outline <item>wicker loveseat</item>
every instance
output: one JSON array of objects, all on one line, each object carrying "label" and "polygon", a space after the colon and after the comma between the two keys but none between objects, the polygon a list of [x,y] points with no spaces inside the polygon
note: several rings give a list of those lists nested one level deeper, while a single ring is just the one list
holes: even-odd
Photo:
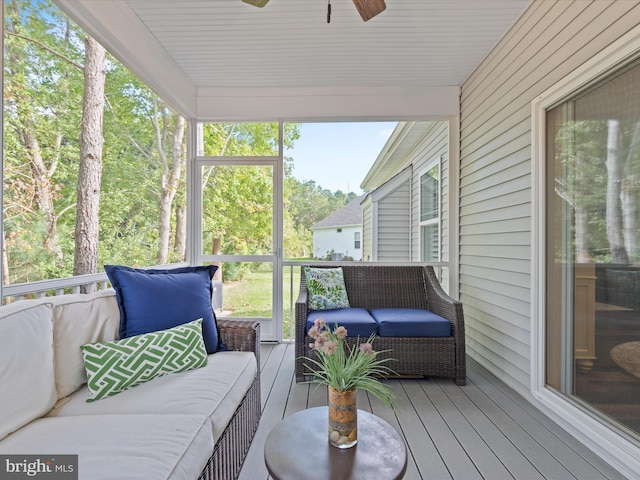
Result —
[{"label": "wicker loveseat", "polygon": [[[377,336],[374,346],[376,350],[392,350],[382,354],[395,359],[389,366],[400,376],[429,376],[451,378],[459,385],[464,385],[466,380],[465,339],[464,320],[462,304],[448,296],[443,290],[431,266],[400,266],[358,263],[341,265],[348,298],[351,309],[416,309],[428,310],[448,320],[451,325],[450,335],[434,337],[424,336]],[[313,354],[309,344],[314,342],[307,334],[308,329],[307,320],[310,310],[304,268],[311,265],[302,265],[299,297],[296,302],[295,336],[296,356],[296,381],[300,382],[307,378],[308,370],[305,366],[305,358]],[[343,309],[340,314],[349,315],[350,309]]]}]

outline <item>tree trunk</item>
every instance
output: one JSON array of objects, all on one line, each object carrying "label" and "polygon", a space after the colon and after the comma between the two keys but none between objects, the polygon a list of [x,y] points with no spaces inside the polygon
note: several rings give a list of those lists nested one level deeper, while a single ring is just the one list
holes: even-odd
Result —
[{"label": "tree trunk", "polygon": [[589,216],[587,211],[582,208],[576,208],[575,213],[575,228],[576,250],[576,263],[580,264],[583,263],[590,263],[590,257],[588,249],[588,226]]},{"label": "tree trunk", "polygon": [[184,261],[186,257],[186,206],[182,203],[178,203],[175,208],[176,222],[176,228],[174,250],[177,254],[180,260]]},{"label": "tree trunk", "polygon": [[575,188],[576,192],[571,203],[574,209],[575,223],[576,263],[588,263],[590,259],[588,244],[589,226],[589,217],[587,209],[583,206],[585,198],[590,187],[590,179],[586,178],[586,163],[580,155],[577,154],[575,164],[576,171]]},{"label": "tree trunk", "polygon": [[171,231],[170,226],[171,214],[173,202],[178,188],[182,169],[184,146],[185,120],[183,116],[177,115],[176,120],[175,129],[173,133],[173,141],[171,159],[171,166],[169,166],[162,149],[162,138],[159,127],[156,121],[157,141],[157,145],[160,156],[163,162],[163,169],[162,184],[159,205],[160,209],[159,230],[160,245],[158,253],[158,264],[163,264],[167,263]]},{"label": "tree trunk", "polygon": [[74,275],[97,273],[99,226],[99,209],[102,167],[103,126],[105,75],[105,50],[97,41],[87,35],[85,39],[85,55],[83,113],[80,135],[80,161],[78,177],[77,198],[77,209],[75,230]]},{"label": "tree trunk", "polygon": [[624,264],[628,263],[628,258],[624,243],[620,203],[622,175],[621,144],[620,120],[608,120],[607,154],[606,164],[607,172],[606,215],[606,230],[613,263],[620,263]]},{"label": "tree trunk", "polygon": [[636,158],[640,150],[640,122],[638,122],[634,129],[624,167],[624,179],[622,183],[621,198],[622,217],[624,232],[624,242],[626,250],[630,263],[635,263],[639,260],[638,249],[638,194],[640,179],[633,166],[634,159]]},{"label": "tree trunk", "polygon": [[[36,201],[39,209],[43,214],[46,226],[46,232],[43,244],[44,248],[55,258],[55,262],[60,267],[63,263],[63,253],[60,244],[57,229],[57,218],[55,212],[53,197],[53,191],[51,183],[51,171],[47,169],[45,162],[42,156],[40,146],[34,130],[31,118],[26,116],[21,119],[21,136],[22,142],[28,153]],[[18,106],[18,111],[23,110]]]},{"label": "tree trunk", "polygon": [[7,247],[6,243],[7,241],[5,236],[2,249],[2,285],[6,285],[10,283],[10,279],[9,274]]},{"label": "tree trunk", "polygon": [[[213,238],[212,247],[212,255],[221,255],[221,247],[222,241],[221,237],[217,236]],[[218,266],[216,272],[213,277],[213,281],[214,280],[222,281],[222,262],[217,261],[212,264]]]}]

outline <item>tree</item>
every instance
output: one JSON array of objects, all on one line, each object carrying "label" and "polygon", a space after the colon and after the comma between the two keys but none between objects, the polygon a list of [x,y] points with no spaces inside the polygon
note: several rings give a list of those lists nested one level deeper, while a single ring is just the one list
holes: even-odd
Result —
[{"label": "tree", "polygon": [[636,122],[631,128],[629,147],[624,164],[624,172],[621,184],[621,202],[624,239],[625,247],[630,263],[636,263],[640,258],[639,253],[639,234],[638,230],[640,226],[638,222],[638,202],[640,199],[640,122]]},{"label": "tree", "polygon": [[162,131],[157,108],[157,100],[154,96],[154,109],[156,113],[152,118],[156,134],[156,147],[162,170],[159,200],[159,231],[160,243],[157,260],[158,264],[167,264],[171,231],[170,224],[173,202],[177,192],[180,181],[186,154],[184,139],[185,127],[185,118],[177,114],[170,123],[166,117],[170,114],[165,108],[162,113],[163,121],[161,125],[174,124],[169,136],[171,142],[170,163],[164,150],[165,136]]},{"label": "tree", "polygon": [[[601,235],[601,227],[606,219],[601,208],[604,201],[604,192],[606,188],[606,169],[602,160],[606,153],[606,147],[602,140],[606,133],[606,126],[602,122],[580,121],[571,121],[563,124],[556,138],[556,150],[559,154],[556,177],[555,191],[571,208],[574,218],[575,258],[576,263],[588,263],[593,261],[593,252],[606,240],[606,236]],[[564,261],[571,260],[557,256]]]},{"label": "tree", "polygon": [[74,275],[97,273],[99,227],[99,212],[102,170],[102,153],[103,137],[102,133],[104,105],[105,75],[105,49],[94,39],[87,35],[85,42],[84,89],[82,121],[80,135],[80,160],[77,189],[77,205],[75,235],[74,266]]},{"label": "tree", "polygon": [[[638,203],[640,196],[640,129],[639,123],[613,119],[607,120],[594,119],[564,122],[558,132],[555,149],[558,153],[555,192],[571,207],[567,213],[573,213],[573,232],[576,263],[588,263],[596,261],[619,263],[633,262],[638,254]],[[563,261],[572,261],[572,258],[563,258]]]},{"label": "tree", "polygon": [[[202,175],[203,195],[203,242],[206,249],[214,254],[263,254],[276,248],[272,245],[273,231],[273,172],[270,167],[249,165],[217,165],[206,168]],[[278,123],[257,123],[255,124],[204,124],[200,136],[202,142],[197,149],[205,155],[214,156],[275,156],[278,152]],[[220,271],[225,279],[240,278],[244,272],[244,266],[226,264]],[[299,128],[297,124],[286,124],[283,142],[287,147],[299,136]]]},{"label": "tree", "polygon": [[352,200],[356,198],[356,194],[352,192],[346,194],[339,190],[335,192],[325,189],[320,186],[313,180],[299,181],[292,178],[287,180],[287,186],[290,192],[288,197],[293,219],[296,225],[308,229],[315,224],[330,214],[344,206]]},{"label": "tree", "polygon": [[71,40],[73,27],[66,18],[50,7],[49,3],[12,1],[6,4],[5,87],[5,127],[4,131],[5,187],[5,226],[7,230],[7,259],[12,263],[22,264],[22,270],[14,269],[17,279],[24,281],[34,272],[45,271],[57,276],[67,268],[64,260],[68,234],[66,226],[60,232],[60,220],[75,205],[75,189],[69,188],[67,159],[76,154],[78,149],[66,142],[72,125],[79,123],[78,94],[77,81],[81,76],[80,56]]},{"label": "tree", "polygon": [[622,135],[620,129],[620,121],[612,119],[608,121],[607,151],[606,166],[608,175],[607,179],[606,202],[606,229],[613,263],[628,263],[628,257],[624,243],[622,223],[622,215],[620,203],[623,166],[622,157]]}]

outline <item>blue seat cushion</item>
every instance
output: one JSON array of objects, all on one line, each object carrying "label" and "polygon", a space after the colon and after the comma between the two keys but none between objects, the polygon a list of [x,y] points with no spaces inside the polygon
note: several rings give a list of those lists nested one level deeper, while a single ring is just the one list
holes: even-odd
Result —
[{"label": "blue seat cushion", "polygon": [[390,308],[386,309],[372,309],[371,314],[378,324],[378,334],[383,337],[447,337],[451,335],[451,325],[448,320],[430,311],[421,309]]},{"label": "blue seat cushion", "polygon": [[359,336],[368,338],[373,333],[377,333],[377,329],[378,325],[366,309],[358,308],[345,308],[341,309],[314,311],[310,311],[307,317],[306,331],[308,332],[313,325],[316,319],[320,318],[324,319],[325,323],[333,330],[337,324],[339,326],[344,326],[347,330],[348,337],[355,337]]}]

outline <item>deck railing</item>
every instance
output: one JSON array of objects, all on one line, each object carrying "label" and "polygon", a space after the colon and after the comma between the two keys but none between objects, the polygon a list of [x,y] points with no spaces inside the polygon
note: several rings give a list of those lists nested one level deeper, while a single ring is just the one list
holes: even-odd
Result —
[{"label": "deck railing", "polygon": [[[111,287],[105,273],[95,273],[97,274],[83,275],[51,280],[47,280],[2,286],[2,305],[25,299],[81,293],[91,293]],[[299,278],[297,270],[301,264],[310,265],[335,266],[347,265],[353,263],[342,261],[283,261],[283,287],[284,291],[283,310],[281,317],[283,324],[283,340],[292,340],[294,336],[295,303],[298,295],[299,287],[298,281],[294,280]],[[444,273],[448,267],[448,263],[442,262],[417,263],[413,262],[387,262],[378,264],[389,265],[430,265],[434,267],[441,281]],[[174,268],[188,265],[185,263],[158,266],[149,268]],[[443,282],[443,287],[447,290],[447,282]],[[374,264],[379,262],[368,262]]]},{"label": "deck railing", "polygon": [[[58,296],[68,294],[91,293],[111,287],[105,272],[93,274],[81,275],[56,279],[6,285],[2,285],[2,305],[25,299],[40,298],[48,296]],[[188,266],[186,262],[155,266],[145,268],[174,268]]]},{"label": "deck railing", "polygon": [[48,296],[56,296],[68,294],[83,293],[90,293],[108,288],[108,280],[105,273],[76,276],[52,280],[47,280],[3,286],[2,291],[2,303],[5,304],[29,298],[42,298]]}]

